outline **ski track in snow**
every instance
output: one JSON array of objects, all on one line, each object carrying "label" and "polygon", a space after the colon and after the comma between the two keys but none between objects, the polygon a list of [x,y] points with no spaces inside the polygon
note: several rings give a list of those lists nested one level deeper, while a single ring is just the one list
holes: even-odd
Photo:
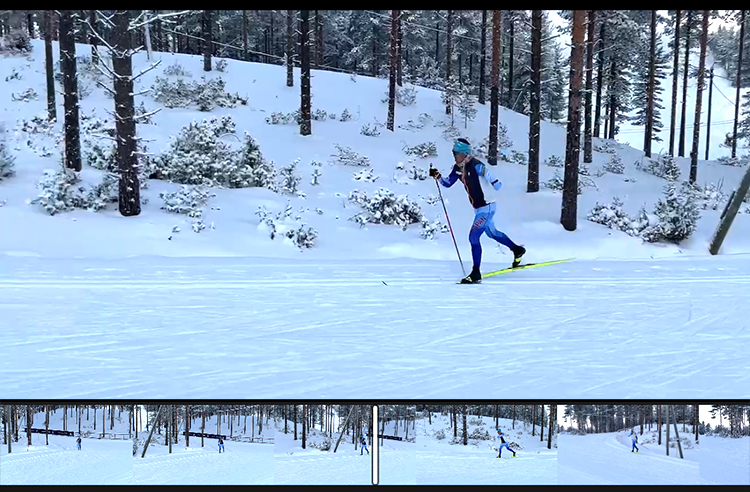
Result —
[{"label": "ski track in snow", "polygon": [[417,456],[417,484],[424,485],[520,485],[526,484],[539,485],[557,485],[557,453],[540,454],[519,452],[518,457],[507,459],[497,459],[495,451],[481,454],[473,453],[465,455],[423,451],[418,451]]},{"label": "ski track in snow", "polygon": [[617,441],[613,433],[582,436],[562,435],[558,436],[558,475],[559,485],[675,485],[679,484],[692,485],[699,484],[699,462],[688,454],[698,454],[699,450],[685,450],[685,459],[680,459],[677,454],[677,450],[670,456],[665,456],[663,446],[649,445],[638,444],[640,452],[632,454],[630,446]]},{"label": "ski track in snow", "polygon": [[[265,259],[136,257],[116,260],[82,259],[0,258],[0,344],[5,350],[0,365],[4,379],[4,398],[487,398],[629,398],[734,398],[746,396],[750,380],[748,310],[739,293],[750,290],[750,258],[741,255],[729,257],[630,261],[580,261],[515,272],[485,280],[481,285],[455,285],[461,271],[455,263],[404,260],[349,262],[312,262]],[[487,272],[503,265],[486,265]]]},{"label": "ski track in snow", "polygon": [[372,485],[371,463],[372,457],[365,454],[361,456],[357,453],[352,453],[335,455],[331,453],[312,451],[311,454],[276,454],[274,461],[275,485]]}]

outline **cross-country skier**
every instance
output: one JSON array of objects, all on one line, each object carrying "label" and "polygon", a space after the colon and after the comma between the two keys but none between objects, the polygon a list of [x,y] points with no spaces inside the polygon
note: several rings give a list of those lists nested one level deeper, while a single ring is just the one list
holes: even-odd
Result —
[{"label": "cross-country skier", "polygon": [[219,452],[220,453],[224,451],[224,443],[222,438],[219,438],[218,442]]},{"label": "cross-country skier", "polygon": [[636,434],[632,428],[631,431],[630,436],[632,444],[631,452],[638,452],[639,450],[637,446],[638,439],[637,432]]},{"label": "cross-country skier", "polygon": [[364,435],[361,435],[360,437],[361,451],[361,456],[363,453],[363,451],[366,451],[369,456],[369,453],[370,455],[369,450],[367,447],[367,442]]},{"label": "cross-country skier", "polygon": [[78,450],[81,450],[81,443],[82,441],[80,436],[79,436],[76,441]]},{"label": "cross-country skier", "polygon": [[471,246],[473,265],[470,275],[463,279],[461,283],[481,283],[481,275],[480,270],[482,251],[480,240],[483,233],[510,249],[514,256],[512,267],[520,266],[521,259],[526,251],[524,247],[516,244],[504,233],[496,229],[493,218],[496,210],[496,204],[485,200],[479,177],[483,177],[495,190],[499,190],[503,184],[497,178],[493,176],[485,164],[472,156],[469,141],[460,137],[455,143],[452,151],[454,156],[455,164],[447,178],[443,178],[438,170],[431,167],[429,172],[431,177],[435,178],[443,187],[451,187],[457,180],[461,180],[467,192],[470,202],[475,210],[474,222],[469,235],[469,239]]},{"label": "cross-country skier", "polygon": [[496,443],[498,444],[497,448],[499,452],[498,458],[501,458],[501,453],[503,448],[506,448],[512,452],[514,457],[517,453],[512,449],[509,446],[505,441],[504,438],[504,434],[499,428],[497,431],[498,435],[496,437]]}]

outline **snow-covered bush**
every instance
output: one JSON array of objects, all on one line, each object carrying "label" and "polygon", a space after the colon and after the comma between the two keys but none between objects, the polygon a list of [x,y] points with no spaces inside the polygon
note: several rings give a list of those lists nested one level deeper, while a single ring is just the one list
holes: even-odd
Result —
[{"label": "snow-covered bush", "polygon": [[217,107],[231,108],[247,104],[247,99],[235,94],[227,93],[225,89],[226,82],[221,77],[209,79],[202,77],[200,81],[186,81],[182,79],[172,80],[160,77],[156,77],[155,81],[151,88],[153,99],[169,108],[188,108],[196,105],[200,111],[210,111]]},{"label": "snow-covered bush", "polygon": [[[559,171],[555,171],[554,176],[546,182],[545,181],[544,186],[552,190],[558,191],[562,191],[564,183],[564,178]],[[577,184],[577,193],[578,195],[582,194],[583,190],[583,185],[582,181],[579,176]]]},{"label": "snow-covered bush", "polygon": [[663,178],[669,181],[674,181],[679,179],[680,175],[680,169],[673,156],[666,154],[664,154],[655,159],[644,158],[642,161],[637,161],[636,168],[642,171],[646,172],[655,176]]},{"label": "snow-covered bush", "polygon": [[528,157],[526,152],[522,152],[513,150],[511,152],[511,161],[517,164],[524,166],[528,165]]},{"label": "snow-covered bush", "polygon": [[26,54],[32,51],[33,47],[28,34],[24,29],[13,29],[0,40],[0,54],[8,54],[12,55],[21,54]]},{"label": "snow-covered bush", "polygon": [[429,175],[428,176],[428,171],[423,168],[419,168],[413,165],[410,170],[406,170],[406,174],[410,179],[415,180],[423,181],[427,179]]},{"label": "snow-covered bush", "polygon": [[192,74],[188,71],[181,65],[177,62],[175,62],[171,65],[166,67],[163,71],[163,75],[173,76],[177,76],[192,77]]},{"label": "snow-covered bush", "polygon": [[621,158],[617,153],[612,153],[606,163],[604,164],[603,169],[607,172],[615,174],[624,174],[624,165]]},{"label": "snow-covered bush", "polygon": [[433,432],[434,436],[437,440],[441,440],[445,439],[445,433],[443,429],[438,429],[434,431]]},{"label": "snow-covered bush", "polygon": [[140,105],[136,107],[135,112],[135,118],[138,124],[144,124],[149,125],[153,124],[153,115],[158,111],[149,111],[145,106],[144,102],[141,101]]},{"label": "snow-covered bush", "polygon": [[[417,94],[416,86],[407,84],[402,87],[396,87],[396,103],[400,105],[406,106],[410,106],[416,104]],[[389,92],[390,91],[386,90],[384,98],[380,101],[383,103],[388,103],[389,97]]]},{"label": "snow-covered bush", "polygon": [[362,135],[374,137],[379,136],[381,133],[379,125],[376,123],[372,124],[368,123],[361,127],[361,131],[360,132]]},{"label": "snow-covered bush", "polygon": [[678,187],[677,181],[670,181],[664,188],[664,197],[659,200],[655,208],[654,213],[658,222],[654,227],[644,231],[643,238],[649,242],[665,241],[678,243],[686,239],[694,232],[701,213],[695,199],[695,194],[689,182],[684,182]]},{"label": "snow-covered bush", "polygon": [[433,121],[432,116],[427,113],[421,113],[418,117],[418,121],[415,122],[410,118],[405,125],[398,125],[399,128],[404,129],[410,131],[417,131],[422,129],[428,124]]},{"label": "snow-covered bush", "polygon": [[353,119],[353,115],[349,112],[349,110],[345,108],[341,114],[338,121],[345,122],[349,121]]},{"label": "snow-covered bush", "polygon": [[296,110],[288,113],[278,112],[272,112],[270,116],[265,119],[266,123],[272,125],[299,124],[301,120],[300,111]]},{"label": "snow-covered bush", "polygon": [[370,182],[374,182],[380,177],[374,174],[372,168],[368,168],[354,174],[354,180],[359,181]]},{"label": "snow-covered bush", "polygon": [[297,247],[301,249],[305,248],[309,249],[313,247],[318,236],[318,232],[311,227],[301,223],[297,229],[291,229],[285,232],[286,237],[292,241]]},{"label": "snow-covered bush", "polygon": [[[119,199],[119,175],[112,173],[106,173],[103,177],[102,181],[97,185],[88,189],[85,194],[85,200],[88,209],[96,212],[105,209],[110,204],[118,203]],[[144,200],[142,197],[142,204]]]},{"label": "snow-covered bush", "polygon": [[456,139],[461,136],[461,131],[458,127],[453,124],[449,124],[442,132],[442,136],[445,140],[452,141]]},{"label": "snow-covered bush", "polygon": [[[108,147],[104,147],[97,142],[93,142],[88,139],[84,139],[82,149],[82,159],[84,163],[94,168],[111,173],[119,173],[119,169],[117,161],[116,146],[110,142]],[[141,189],[148,189],[148,181],[156,171],[155,164],[151,158],[147,153],[147,149],[140,140],[136,142],[138,155],[137,161],[139,182]]]},{"label": "snow-covered bush", "polygon": [[279,187],[280,191],[286,194],[295,195],[299,194],[299,187],[302,177],[297,174],[297,167],[301,159],[296,159],[288,166],[280,168],[279,173],[280,182]]},{"label": "snow-covered bush", "polygon": [[270,213],[265,207],[260,207],[256,213],[260,219],[260,223],[267,232],[272,240],[281,237],[285,238],[300,249],[308,249],[313,247],[318,236],[317,231],[311,227],[303,223],[300,215],[302,211],[292,220],[296,227],[291,227],[287,224],[290,223],[292,208],[289,201],[284,211],[277,214],[275,220]]},{"label": "snow-covered bush", "polygon": [[5,81],[8,82],[14,80],[22,80],[22,76],[21,72],[19,72],[14,68],[9,76],[6,76]]},{"label": "snow-covered bush", "polygon": [[219,59],[214,65],[214,69],[218,71],[223,73],[227,71],[226,70],[228,63],[225,59]]},{"label": "snow-covered bush", "polygon": [[593,151],[601,153],[614,154],[617,152],[617,144],[610,141],[606,141],[601,144],[596,144],[592,146]]},{"label": "snow-covered bush", "polygon": [[723,156],[716,159],[720,164],[735,167],[741,167],[748,164],[749,156],[739,157]]},{"label": "snow-covered bush", "polygon": [[587,217],[588,220],[605,226],[611,229],[622,231],[631,236],[640,237],[642,233],[650,227],[654,225],[646,212],[642,209],[637,218],[632,218],[622,210],[623,203],[618,197],[614,197],[612,204],[597,204],[589,213]]},{"label": "snow-covered bush", "polygon": [[320,109],[316,109],[311,112],[311,120],[318,121],[325,121],[331,116],[324,110]]},{"label": "snow-covered bush", "polygon": [[[507,136],[507,127],[502,122],[498,122],[498,156],[502,154],[501,149],[510,148],[513,146],[512,140]],[[487,159],[489,148],[489,136],[486,136],[479,145],[477,145],[473,151],[475,156],[481,156]]]},{"label": "snow-covered bush", "polygon": [[0,142],[0,182],[7,178],[13,177],[15,174],[14,166],[15,158],[10,153],[7,149],[4,142]]},{"label": "snow-covered bush", "polygon": [[728,200],[728,195],[722,191],[722,181],[718,185],[710,183],[702,187],[696,183],[693,187],[696,201],[703,210],[709,209],[712,210],[722,210]]},{"label": "snow-covered bush", "polygon": [[206,228],[203,219],[204,208],[210,198],[216,196],[206,187],[201,185],[193,186],[183,185],[177,192],[160,192],[159,196],[164,200],[164,204],[160,207],[168,212],[185,215],[192,219],[192,228],[196,233]]},{"label": "snow-covered bush", "polygon": [[544,161],[547,166],[551,167],[560,168],[564,167],[564,160],[560,157],[556,155],[553,155]]},{"label": "snow-covered bush", "polygon": [[[232,179],[231,182],[237,184],[245,184],[246,187],[252,187],[267,188],[276,191],[275,181],[276,177],[276,172],[273,162],[266,160],[261,153],[259,146],[252,136],[246,133],[244,139],[244,143],[236,163],[237,177],[242,176],[243,180]],[[232,187],[241,187],[239,186],[229,186]]]},{"label": "snow-covered bush", "polygon": [[337,163],[349,166],[362,167],[370,167],[370,161],[368,157],[360,155],[349,147],[344,147],[334,143],[338,153],[332,155],[334,163]]},{"label": "snow-covered bush", "polygon": [[350,219],[363,226],[369,223],[377,224],[400,225],[403,231],[411,223],[421,223],[424,219],[420,206],[405,195],[397,197],[392,191],[381,187],[372,197],[368,197],[366,193],[358,190],[352,191],[349,196],[349,201],[359,205],[365,210]]},{"label": "snow-covered bush", "polygon": [[434,240],[438,233],[445,233],[449,232],[448,224],[443,224],[440,220],[436,220],[431,222],[425,218],[422,222],[422,226],[423,228],[420,234],[421,238],[428,240]]},{"label": "snow-covered bush", "polygon": [[85,187],[81,185],[80,173],[74,171],[66,168],[62,168],[57,171],[45,170],[44,176],[36,185],[40,192],[38,196],[28,203],[41,206],[45,211],[51,215],[73,210],[77,208],[82,209],[87,208],[87,202],[85,194]]},{"label": "snow-covered bush", "polygon": [[17,95],[15,94],[10,94],[13,101],[27,102],[34,101],[38,100],[38,95],[33,88],[29,88]]},{"label": "snow-covered bush", "polygon": [[425,142],[411,147],[407,145],[403,146],[403,151],[408,155],[412,155],[417,156],[422,158],[433,157],[437,157],[437,150],[435,142]]}]

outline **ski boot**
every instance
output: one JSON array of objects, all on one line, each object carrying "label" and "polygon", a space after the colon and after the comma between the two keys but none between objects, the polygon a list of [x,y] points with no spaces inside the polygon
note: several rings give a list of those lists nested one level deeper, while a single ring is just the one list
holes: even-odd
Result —
[{"label": "ski boot", "polygon": [[516,246],[512,251],[514,255],[514,257],[512,265],[513,268],[520,266],[521,260],[523,255],[525,254],[526,250],[523,246]]},{"label": "ski boot", "polygon": [[461,280],[461,284],[470,284],[481,283],[481,279],[482,277],[478,267],[474,266],[472,269],[471,273],[466,277]]}]

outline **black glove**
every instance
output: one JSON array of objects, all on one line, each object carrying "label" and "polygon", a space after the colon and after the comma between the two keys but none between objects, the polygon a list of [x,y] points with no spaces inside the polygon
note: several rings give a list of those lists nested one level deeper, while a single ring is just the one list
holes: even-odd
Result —
[{"label": "black glove", "polygon": [[436,168],[430,167],[429,171],[429,175],[437,180],[438,179],[440,179],[441,175],[439,171]]}]

